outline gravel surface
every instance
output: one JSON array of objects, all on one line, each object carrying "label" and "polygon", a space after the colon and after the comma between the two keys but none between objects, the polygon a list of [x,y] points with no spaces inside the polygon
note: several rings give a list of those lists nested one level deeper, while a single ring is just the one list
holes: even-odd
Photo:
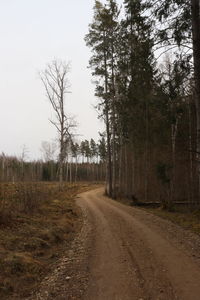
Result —
[{"label": "gravel surface", "polygon": [[140,209],[126,206],[103,196],[103,189],[98,189],[81,194],[77,200],[77,204],[82,208],[82,228],[69,248],[54,270],[41,284],[38,292],[32,296],[29,300],[55,299],[60,300],[76,299],[91,300],[125,300],[200,300],[200,237],[168,221]]}]

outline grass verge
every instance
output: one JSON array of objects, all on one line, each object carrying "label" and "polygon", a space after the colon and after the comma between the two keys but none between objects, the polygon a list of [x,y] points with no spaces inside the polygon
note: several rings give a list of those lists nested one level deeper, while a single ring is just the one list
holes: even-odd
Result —
[{"label": "grass verge", "polygon": [[196,208],[192,208],[187,206],[177,205],[179,206],[175,206],[172,212],[167,211],[160,208],[142,208],[144,209],[148,212],[152,213],[162,218],[167,219],[176,224],[177,224],[185,229],[192,231],[192,232],[200,235],[200,210]]},{"label": "grass verge", "polygon": [[134,205],[132,200],[123,198],[122,199],[118,199],[116,200],[126,205],[136,207],[158,216],[164,219],[170,220],[172,222],[180,226],[185,229],[189,230],[196,234],[200,235],[200,211],[199,207],[195,206],[181,204],[175,205],[173,207],[173,211],[168,211],[154,205],[150,206],[145,206],[139,205],[141,206]]},{"label": "grass verge", "polygon": [[[37,286],[53,267],[54,263],[60,258],[74,236],[75,232],[80,228],[79,215],[78,207],[77,209],[74,199],[77,194],[94,188],[93,184],[79,184],[75,185],[67,185],[62,192],[57,189],[44,199],[40,199],[40,203],[34,211],[28,213],[23,210],[17,210],[3,219],[0,223],[0,299],[23,299],[28,297],[32,290],[36,290]],[[47,186],[51,191],[51,184]]]}]

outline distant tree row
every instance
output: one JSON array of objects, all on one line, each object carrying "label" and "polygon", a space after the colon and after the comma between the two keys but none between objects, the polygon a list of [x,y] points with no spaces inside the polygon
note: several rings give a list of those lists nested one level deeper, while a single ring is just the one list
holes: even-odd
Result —
[{"label": "distant tree row", "polygon": [[[71,142],[70,146],[68,146],[63,164],[63,181],[68,182],[72,182],[88,180],[95,181],[105,181],[105,170],[106,148],[106,144],[103,134],[97,144],[92,138],[90,141],[86,140],[79,143],[75,142]],[[43,159],[35,161],[28,161],[24,154],[19,158],[12,156],[6,156],[3,152],[0,156],[0,181],[3,182],[35,181],[59,181],[59,157],[56,157],[57,149],[56,143],[42,142],[42,146],[41,148]]]},{"label": "distant tree row", "polygon": [[[101,138],[100,138],[98,143],[93,140],[95,139],[87,140],[87,139],[80,142],[76,142],[72,140],[69,142],[66,149],[65,158],[72,158],[73,162],[97,162],[102,161],[100,162],[105,162],[106,158],[106,143],[105,139],[104,134],[101,134]],[[57,150],[57,146],[56,143],[52,143],[45,141],[43,141],[41,149],[44,161],[50,161],[55,159],[56,154]]]},{"label": "distant tree row", "polygon": [[175,201],[190,201],[190,203],[200,203],[200,60],[200,7],[199,0],[180,1],[176,0],[149,1],[139,0],[124,0],[123,11],[122,14],[115,0],[109,0],[105,2],[95,1],[93,22],[89,25],[89,32],[85,38],[87,44],[92,50],[92,56],[89,63],[96,80],[96,95],[99,99],[99,108],[106,125],[107,163],[107,193],[112,197],[124,196],[145,201],[162,201],[164,207],[170,208]]},{"label": "distant tree row", "polygon": [[[78,175],[78,164],[80,161],[80,157],[82,157],[82,162],[93,163],[105,162],[106,156],[106,147],[104,135],[101,135],[101,139],[98,145],[92,138],[90,141],[86,140],[83,141],[79,144],[75,141],[73,129],[77,127],[75,120],[71,117],[69,115],[65,108],[66,100],[66,94],[71,92],[69,91],[70,85],[68,78],[68,74],[70,70],[70,63],[66,64],[66,62],[61,60],[53,60],[51,63],[47,64],[45,69],[40,73],[40,77],[45,89],[47,98],[54,112],[54,118],[50,120],[51,124],[56,128],[58,139],[58,161],[59,167],[58,169],[59,179],[61,186],[63,181],[68,180],[68,172],[71,182],[72,178],[72,174],[71,167],[73,162],[76,164],[74,178],[77,179]],[[52,161],[52,157],[56,150],[56,147],[54,143],[42,142],[42,149],[44,156],[46,162]],[[65,165],[67,165],[67,170],[65,170]],[[68,170],[68,165],[71,169]],[[88,177],[88,170],[87,172],[87,179]]]}]

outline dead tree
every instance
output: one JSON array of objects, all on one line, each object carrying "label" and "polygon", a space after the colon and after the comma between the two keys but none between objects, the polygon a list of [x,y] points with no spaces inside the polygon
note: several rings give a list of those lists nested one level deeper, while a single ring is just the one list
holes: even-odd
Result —
[{"label": "dead tree", "polygon": [[49,120],[54,125],[57,130],[59,137],[59,181],[61,185],[63,181],[63,168],[65,157],[65,142],[70,135],[70,130],[71,124],[70,120],[67,116],[65,110],[66,94],[69,93],[69,88],[70,86],[68,78],[68,74],[70,70],[70,65],[65,63],[64,61],[53,60],[51,63],[47,64],[45,70],[40,73],[40,77],[42,81],[45,88],[47,97],[50,102],[53,109],[55,113],[55,120]]}]

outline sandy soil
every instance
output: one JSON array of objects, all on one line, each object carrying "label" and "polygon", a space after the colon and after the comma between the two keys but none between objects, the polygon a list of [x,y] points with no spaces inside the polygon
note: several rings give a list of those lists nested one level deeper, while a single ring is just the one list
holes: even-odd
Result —
[{"label": "sandy soil", "polygon": [[94,300],[172,300],[200,300],[200,238],[182,229],[168,221],[163,220],[140,209],[129,207],[103,196],[103,189],[98,189],[81,194],[77,200],[77,204],[81,207],[83,214],[83,223],[82,230],[77,236],[72,245],[56,268],[54,273],[49,275],[42,284],[39,292],[31,299],[52,299],[63,300],[71,299]]}]

